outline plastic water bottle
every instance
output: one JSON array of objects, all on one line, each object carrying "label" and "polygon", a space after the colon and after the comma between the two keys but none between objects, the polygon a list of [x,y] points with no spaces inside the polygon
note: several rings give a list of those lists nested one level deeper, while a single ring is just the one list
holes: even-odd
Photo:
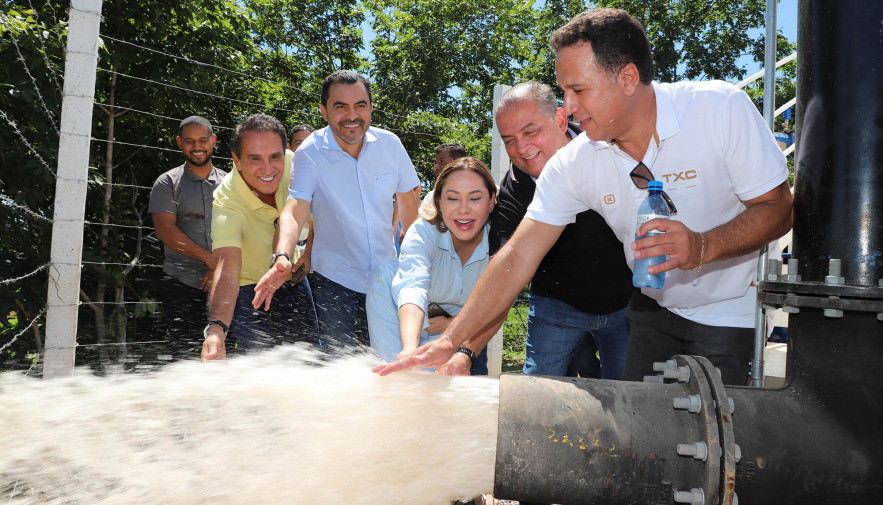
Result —
[{"label": "plastic water bottle", "polygon": [[[663,185],[661,181],[650,181],[648,185],[649,194],[641,204],[638,211],[636,234],[635,240],[663,233],[655,230],[650,231],[643,237],[637,237],[637,231],[643,223],[652,219],[670,217],[670,210],[668,205],[661,194]],[[655,257],[635,259],[633,273],[633,286],[640,288],[646,287],[660,290],[664,285],[665,279],[665,272],[654,274],[648,273],[648,267],[666,262],[666,255],[660,255]]]}]

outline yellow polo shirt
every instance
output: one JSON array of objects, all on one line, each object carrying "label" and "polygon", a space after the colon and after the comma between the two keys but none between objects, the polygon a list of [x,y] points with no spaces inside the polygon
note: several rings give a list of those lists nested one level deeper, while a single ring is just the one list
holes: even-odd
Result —
[{"label": "yellow polo shirt", "polygon": [[[256,284],[268,269],[271,257],[274,252],[272,248],[276,221],[287,200],[293,152],[286,150],[283,174],[275,194],[276,207],[265,204],[255,195],[235,168],[225,176],[221,184],[214,193],[212,224],[212,244],[214,250],[223,247],[238,247],[241,251],[242,261],[239,286]],[[291,258],[293,263],[300,254],[295,250],[295,256]]]}]

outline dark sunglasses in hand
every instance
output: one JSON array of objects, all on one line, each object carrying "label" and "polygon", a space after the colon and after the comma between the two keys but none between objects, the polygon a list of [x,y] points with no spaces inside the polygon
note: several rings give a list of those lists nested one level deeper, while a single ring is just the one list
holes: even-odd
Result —
[{"label": "dark sunglasses in hand", "polygon": [[[647,189],[650,181],[656,180],[648,167],[640,161],[637,166],[629,173],[630,177],[634,185],[638,188],[643,190]],[[666,202],[670,210],[671,215],[677,214],[676,206],[669,196],[663,191],[661,191],[661,195]]]}]

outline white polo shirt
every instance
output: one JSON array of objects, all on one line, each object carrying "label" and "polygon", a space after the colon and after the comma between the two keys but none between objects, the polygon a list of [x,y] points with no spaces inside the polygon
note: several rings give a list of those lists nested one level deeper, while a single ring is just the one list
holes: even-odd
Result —
[{"label": "white polo shirt", "polygon": [[[653,83],[657,110],[656,130],[660,139],[659,146],[653,138],[642,161],[664,185],[664,190],[675,203],[678,213],[671,218],[682,222],[690,229],[704,232],[728,222],[745,209],[744,201],[761,196],[788,179],[787,163],[772,134],[746,94],[731,84],[719,81],[665,84]],[[590,208],[602,215],[623,244],[626,259],[631,269],[635,265],[630,245],[635,239],[638,206],[648,194],[634,185],[628,174],[639,163],[610,143],[591,140],[583,133],[551,158],[539,178],[535,197],[526,214],[529,219],[560,226],[574,222],[576,214]],[[713,326],[753,327],[756,290],[750,284],[756,277],[758,251],[741,256],[704,265],[700,276],[689,270],[676,269],[667,272],[664,289],[659,290],[644,288],[642,292],[676,314],[695,322]]]},{"label": "white polo shirt", "polygon": [[288,199],[295,198],[310,201],[314,227],[314,238],[310,268],[329,279],[354,291],[366,293],[372,271],[388,260],[396,257],[392,224],[393,200],[394,193],[410,191],[419,184],[418,176],[399,138],[386,130],[369,127],[357,160],[341,149],[330,128],[326,127],[312,133],[295,152]]}]

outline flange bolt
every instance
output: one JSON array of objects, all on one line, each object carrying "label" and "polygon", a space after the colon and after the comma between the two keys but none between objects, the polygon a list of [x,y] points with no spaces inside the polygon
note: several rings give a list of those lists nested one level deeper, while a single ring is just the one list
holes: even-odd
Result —
[{"label": "flange bolt", "polygon": [[[825,285],[840,285],[844,284],[844,279],[841,275],[841,259],[830,258],[829,261],[829,270],[828,274],[825,278]],[[829,309],[823,309],[823,314],[825,317],[836,318],[843,318],[843,311],[838,309]],[[835,296],[830,296],[827,298],[834,300],[839,300],[839,297]]]},{"label": "flange bolt", "polygon": [[674,360],[668,360],[664,362],[654,362],[652,366],[653,366],[653,371],[657,372],[661,372],[667,369],[677,369],[677,362]]},{"label": "flange bolt", "polygon": [[682,456],[692,456],[695,460],[706,461],[708,456],[708,449],[705,442],[696,442],[691,444],[678,444],[677,449],[677,453]]},{"label": "flange bolt", "polygon": [[687,410],[692,413],[698,413],[701,409],[702,402],[699,394],[683,397],[678,397],[673,399],[673,408],[681,410]]},{"label": "flange bolt", "polygon": [[675,379],[679,382],[688,382],[690,378],[691,374],[689,367],[683,366],[685,367],[667,368],[663,370],[663,377],[667,379]]},{"label": "flange bolt", "polygon": [[674,491],[674,501],[677,503],[684,503],[694,505],[704,505],[705,502],[703,489],[699,488],[694,488],[689,491]]}]

